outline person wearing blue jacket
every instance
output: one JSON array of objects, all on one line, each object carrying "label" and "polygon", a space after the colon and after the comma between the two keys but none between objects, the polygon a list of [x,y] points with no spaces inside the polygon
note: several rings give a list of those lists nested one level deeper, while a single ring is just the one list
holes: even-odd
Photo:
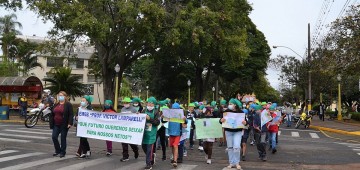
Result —
[{"label": "person wearing blue jacket", "polygon": [[[177,122],[169,122],[168,128],[169,140],[169,144],[172,149],[173,159],[171,162],[171,164],[175,167],[177,167],[177,165],[179,150],[178,145],[179,147],[180,138],[182,134],[182,124]],[[172,109],[181,109],[180,106],[180,104],[176,103],[175,102],[172,106]],[[183,119],[186,125],[186,118],[187,117],[183,116]]]}]

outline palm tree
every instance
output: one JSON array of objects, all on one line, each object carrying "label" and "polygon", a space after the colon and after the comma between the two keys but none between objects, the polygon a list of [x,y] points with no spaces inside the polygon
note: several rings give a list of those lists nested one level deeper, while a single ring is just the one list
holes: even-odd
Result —
[{"label": "palm tree", "polygon": [[8,42],[6,37],[7,37],[11,36],[15,34],[17,35],[21,35],[21,32],[16,29],[17,27],[21,29],[22,29],[22,25],[21,23],[17,21],[17,17],[16,14],[11,14],[9,15],[5,15],[4,17],[0,17],[0,32],[2,35],[2,39],[1,37],[2,43],[1,42],[2,47],[1,48],[3,52],[4,61],[7,61],[8,52],[8,48],[11,42]]},{"label": "palm tree", "polygon": [[40,67],[42,70],[43,68],[42,64],[37,61],[37,56],[32,53],[29,53],[27,54],[21,58],[20,63],[21,61],[23,68],[22,66],[21,70],[24,76],[29,74],[28,73],[29,71],[36,68],[36,67]]},{"label": "palm tree", "polygon": [[[17,38],[14,42],[16,49],[16,54],[15,58],[18,59],[22,67],[20,70],[23,74],[24,75],[28,75],[28,72],[31,70],[37,68],[35,67],[39,67],[43,69],[43,67],[37,60],[36,52],[38,51],[37,49],[39,45],[39,44],[34,43],[29,41],[30,40],[25,41]],[[9,52],[9,57],[10,55],[10,50]]]},{"label": "palm tree", "polygon": [[53,77],[44,78],[43,81],[50,82],[50,86],[48,87],[51,91],[52,93],[56,94],[61,91],[65,91],[73,100],[75,97],[79,97],[83,95],[84,83],[83,85],[80,81],[79,83],[80,77],[80,76],[71,75],[72,68],[63,67],[59,67],[51,70],[51,72],[53,75]]}]

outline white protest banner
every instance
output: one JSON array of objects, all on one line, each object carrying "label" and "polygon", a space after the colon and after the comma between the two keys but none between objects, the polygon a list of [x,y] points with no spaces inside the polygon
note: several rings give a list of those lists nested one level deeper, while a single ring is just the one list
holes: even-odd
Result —
[{"label": "white protest banner", "polygon": [[237,129],[242,128],[247,129],[247,127],[242,123],[245,119],[245,113],[238,113],[226,112],[224,113],[223,114],[223,118],[226,120],[223,124],[222,122],[222,127],[227,128],[233,129]]},{"label": "white protest banner", "polygon": [[269,112],[265,109],[261,112],[261,127],[271,120],[272,120],[272,118]]},{"label": "white protest banner", "polygon": [[183,109],[163,109],[162,111],[165,122],[166,121],[181,123],[184,123],[183,117],[184,119],[184,113]]},{"label": "white protest banner", "polygon": [[146,114],[122,113],[112,113],[98,112],[96,111],[79,109],[78,115],[77,136],[89,138],[119,142],[141,145],[145,126],[146,118]]}]

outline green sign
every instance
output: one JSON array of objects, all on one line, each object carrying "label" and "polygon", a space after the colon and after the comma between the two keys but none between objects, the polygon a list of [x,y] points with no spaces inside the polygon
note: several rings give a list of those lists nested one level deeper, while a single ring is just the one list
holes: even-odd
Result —
[{"label": "green sign", "polygon": [[203,119],[198,119],[195,121],[196,133],[196,139],[217,138],[221,138],[223,137],[222,128],[221,124],[219,122],[219,118],[205,118]]}]

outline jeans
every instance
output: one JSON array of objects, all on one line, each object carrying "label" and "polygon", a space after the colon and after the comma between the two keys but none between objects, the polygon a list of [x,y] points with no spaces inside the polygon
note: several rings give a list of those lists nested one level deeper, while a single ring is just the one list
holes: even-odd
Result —
[{"label": "jeans", "polygon": [[228,154],[229,162],[231,165],[235,165],[240,163],[240,153],[241,147],[240,147],[242,136],[242,131],[235,132],[225,131],[226,138],[227,142],[227,150]]},{"label": "jeans", "polygon": [[286,116],[287,123],[287,126],[291,126],[291,114],[286,114],[287,118]]},{"label": "jeans", "polygon": [[249,126],[249,134],[250,142],[253,142],[254,140],[254,127],[253,126]]},{"label": "jeans", "polygon": [[179,142],[178,151],[178,160],[181,160],[182,162],[184,153],[185,140]]},{"label": "jeans", "polygon": [[265,132],[255,132],[255,134],[254,134],[257,147],[258,153],[259,153],[259,157],[262,158],[266,156],[266,139],[267,133]]},{"label": "jeans", "polygon": [[154,144],[142,144],[142,148],[144,152],[146,155],[146,165],[151,165],[153,164],[154,156]]},{"label": "jeans", "polygon": [[106,141],[107,151],[108,152],[112,153],[112,141]]},{"label": "jeans", "polygon": [[[138,150],[138,146],[134,144],[132,144],[122,143],[123,154],[123,158],[129,158],[128,148],[129,144],[132,149],[135,155],[136,156],[137,156],[139,151]],[[154,152],[153,150],[152,152]]]},{"label": "jeans", "polygon": [[[166,140],[167,142],[166,137],[166,129],[163,125],[157,132],[157,139],[160,138],[160,141],[159,139],[162,149],[162,154],[163,158],[166,158]],[[153,151],[156,152],[156,149]],[[155,146],[154,146],[155,148],[157,147]]]},{"label": "jeans", "polygon": [[82,137],[80,137],[80,142],[79,146],[78,151],[77,153],[82,154],[86,154],[87,151],[90,151],[90,148],[89,143],[87,139],[88,138]]},{"label": "jeans", "polygon": [[277,132],[270,132],[269,135],[270,133],[270,137],[269,144],[271,144],[271,148],[274,149],[276,148],[276,138],[277,134],[276,136]]},{"label": "jeans", "polygon": [[[58,154],[65,155],[66,153],[66,148],[67,146],[66,141],[68,130],[67,126],[65,125],[54,125],[52,133],[52,140],[54,145],[55,151],[55,153],[60,153]],[[61,133],[61,147],[58,138]]]},{"label": "jeans", "polygon": [[20,111],[20,116],[25,116],[26,118],[27,112],[27,107],[23,107],[23,106],[19,109]]},{"label": "jeans", "polygon": [[196,129],[191,129],[190,132],[190,140],[189,138],[190,142],[189,140],[190,146],[191,147],[193,147],[194,143],[194,130]]}]

